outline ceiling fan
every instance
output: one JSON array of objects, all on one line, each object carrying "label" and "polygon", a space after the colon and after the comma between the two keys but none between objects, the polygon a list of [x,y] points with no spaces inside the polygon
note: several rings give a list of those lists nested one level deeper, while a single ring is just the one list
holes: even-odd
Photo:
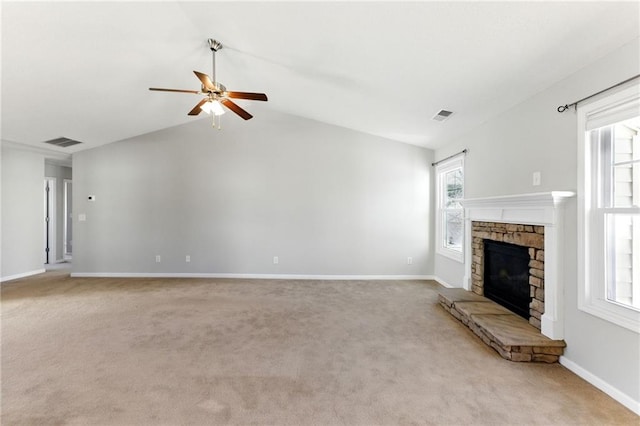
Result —
[{"label": "ceiling fan", "polygon": [[[266,94],[260,93],[228,91],[225,86],[215,80],[215,53],[222,48],[222,44],[214,39],[208,39],[209,46],[212,53],[212,79],[206,74],[197,71],[193,71],[196,76],[201,82],[201,90],[195,90],[172,89],[162,88],[148,88],[152,91],[159,91],[200,94],[205,97],[187,114],[194,116],[199,114],[203,111],[213,115],[213,125],[215,128],[216,122],[216,118],[225,113],[223,106],[231,110],[245,120],[250,120],[253,116],[230,99],[238,99],[264,101],[268,100]],[[218,118],[218,128],[220,128],[220,121]]]}]

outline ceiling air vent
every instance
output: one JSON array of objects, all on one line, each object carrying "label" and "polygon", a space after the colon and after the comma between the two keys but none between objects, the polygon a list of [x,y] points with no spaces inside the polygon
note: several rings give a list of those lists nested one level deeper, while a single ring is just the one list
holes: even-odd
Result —
[{"label": "ceiling air vent", "polygon": [[453,114],[453,112],[445,110],[440,110],[432,119],[436,121],[444,121],[448,118]]},{"label": "ceiling air vent", "polygon": [[64,137],[61,137],[54,139],[43,142],[49,144],[56,146],[65,148],[68,147],[82,143],[83,142],[81,142]]}]

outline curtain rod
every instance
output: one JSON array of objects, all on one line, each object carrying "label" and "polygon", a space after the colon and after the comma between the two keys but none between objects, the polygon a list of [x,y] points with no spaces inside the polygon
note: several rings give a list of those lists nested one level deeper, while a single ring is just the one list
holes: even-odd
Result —
[{"label": "curtain rod", "polygon": [[611,89],[615,88],[640,77],[640,74],[638,74],[621,82],[600,91],[596,93],[581,99],[570,104],[566,104],[557,108],[557,111],[560,113],[566,111],[569,107],[574,106],[577,110],[577,106],[579,103],[596,96]]},{"label": "curtain rod", "polygon": [[468,150],[467,149],[463,149],[463,150],[455,154],[449,156],[445,158],[432,163],[430,164],[433,166],[435,166],[442,162],[443,162],[457,156],[462,154],[466,154]]}]

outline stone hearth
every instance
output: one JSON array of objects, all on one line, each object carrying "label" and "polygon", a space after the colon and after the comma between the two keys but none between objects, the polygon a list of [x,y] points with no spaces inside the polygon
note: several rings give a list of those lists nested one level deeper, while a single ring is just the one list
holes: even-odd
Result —
[{"label": "stone hearth", "polygon": [[562,340],[553,340],[543,336],[540,332],[521,317],[492,301],[476,294],[462,289],[444,289],[439,292],[438,302],[443,308],[467,327],[485,343],[497,351],[499,355],[505,359],[516,362],[534,362],[555,363],[563,353],[566,343]]}]

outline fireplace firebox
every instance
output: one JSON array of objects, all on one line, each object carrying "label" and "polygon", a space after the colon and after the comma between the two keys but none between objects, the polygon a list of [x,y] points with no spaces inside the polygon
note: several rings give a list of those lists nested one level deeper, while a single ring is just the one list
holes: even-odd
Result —
[{"label": "fireplace firebox", "polygon": [[530,311],[529,307],[531,300],[529,278],[529,271],[530,255],[527,247],[484,239],[484,246],[485,265],[484,272],[484,296],[500,304],[515,313],[528,320],[530,316]]}]

